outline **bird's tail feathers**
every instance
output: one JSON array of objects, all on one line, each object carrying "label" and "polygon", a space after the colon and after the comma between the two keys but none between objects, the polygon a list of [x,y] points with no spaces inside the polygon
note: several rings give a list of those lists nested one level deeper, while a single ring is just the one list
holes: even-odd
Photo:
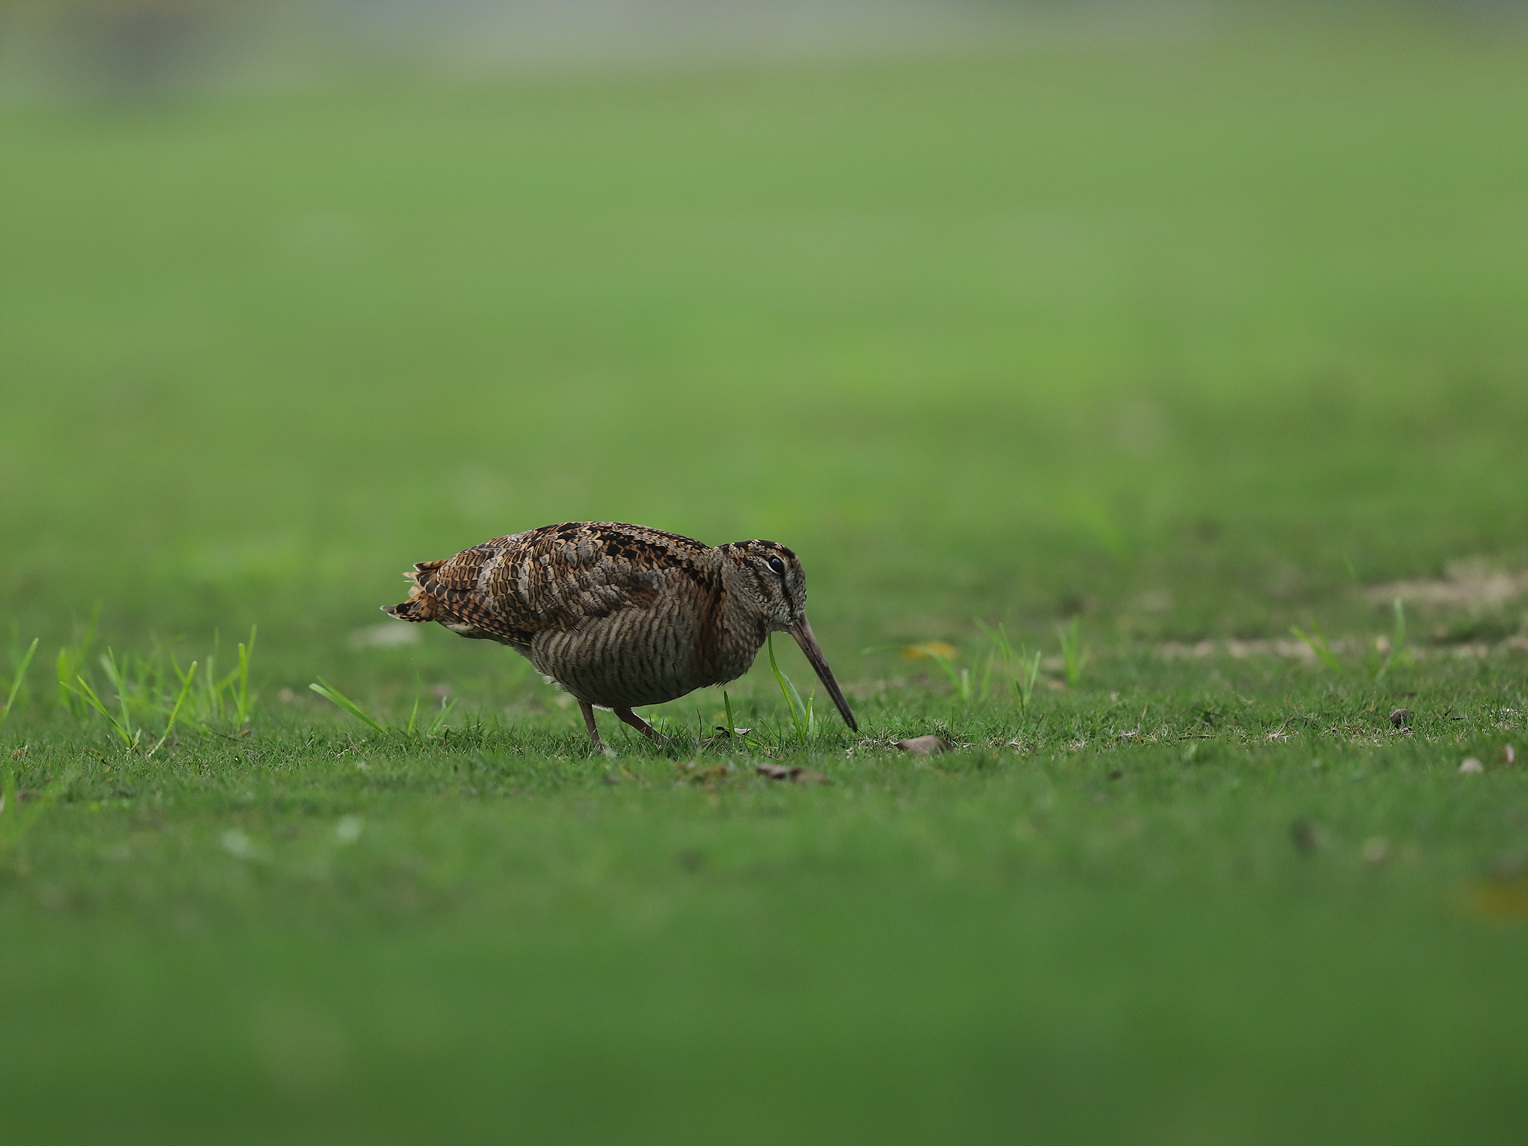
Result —
[{"label": "bird's tail feathers", "polygon": [[428,592],[423,583],[423,576],[442,565],[443,561],[416,563],[414,570],[403,573],[405,577],[414,585],[408,599],[400,604],[382,607],[382,611],[396,618],[414,623],[422,623],[436,620],[438,616],[436,598]]}]

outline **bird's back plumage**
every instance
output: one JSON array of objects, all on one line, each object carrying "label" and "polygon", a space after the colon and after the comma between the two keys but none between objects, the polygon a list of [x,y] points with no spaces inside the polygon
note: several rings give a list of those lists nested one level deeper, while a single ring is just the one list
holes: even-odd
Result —
[{"label": "bird's back plumage", "polygon": [[415,585],[409,600],[385,610],[409,622],[437,621],[463,636],[496,640],[519,649],[541,671],[582,701],[605,707],[626,708],[674,699],[698,687],[732,680],[747,670],[767,631],[756,624],[727,624],[722,550],[680,535],[630,524],[595,522],[551,525],[481,543],[444,560],[420,563],[409,575]]}]

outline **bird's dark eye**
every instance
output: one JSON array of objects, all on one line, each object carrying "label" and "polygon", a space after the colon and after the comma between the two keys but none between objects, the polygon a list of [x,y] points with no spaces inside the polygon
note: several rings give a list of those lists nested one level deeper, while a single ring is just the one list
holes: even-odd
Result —
[{"label": "bird's dark eye", "polygon": [[785,566],[782,560],[778,557],[770,557],[767,563],[770,569],[777,574],[783,577],[785,573]]}]

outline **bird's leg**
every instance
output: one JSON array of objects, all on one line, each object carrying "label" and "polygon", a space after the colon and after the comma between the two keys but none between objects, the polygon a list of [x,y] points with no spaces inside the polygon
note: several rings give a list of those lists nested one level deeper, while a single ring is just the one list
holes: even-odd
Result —
[{"label": "bird's leg", "polygon": [[650,725],[635,714],[632,709],[628,708],[613,708],[615,715],[624,723],[634,728],[650,739],[657,741],[662,739],[658,733]]},{"label": "bird's leg", "polygon": [[603,747],[592,704],[580,701],[580,706],[585,722],[588,734],[595,748],[600,751]]}]

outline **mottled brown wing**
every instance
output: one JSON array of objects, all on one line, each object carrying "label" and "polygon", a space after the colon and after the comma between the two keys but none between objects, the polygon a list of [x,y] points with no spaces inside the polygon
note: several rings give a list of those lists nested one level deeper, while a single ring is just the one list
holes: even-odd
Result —
[{"label": "mottled brown wing", "polygon": [[[435,620],[453,627],[462,623],[476,627],[479,633],[456,629],[468,636],[487,636],[513,644],[528,644],[534,634],[498,613],[489,597],[479,589],[483,571],[496,556],[495,543],[490,542],[463,551],[447,559],[416,564],[414,576],[417,587],[411,601],[394,609],[394,614],[408,619]],[[406,612],[402,611],[417,601],[426,607]]]},{"label": "mottled brown wing", "polygon": [[622,609],[648,607],[674,576],[698,572],[707,547],[692,539],[634,525],[601,522],[552,525],[483,543],[442,562],[423,565],[417,575],[420,589],[439,601],[452,614],[500,640],[527,645],[539,631],[572,629],[584,620],[605,616]]}]

